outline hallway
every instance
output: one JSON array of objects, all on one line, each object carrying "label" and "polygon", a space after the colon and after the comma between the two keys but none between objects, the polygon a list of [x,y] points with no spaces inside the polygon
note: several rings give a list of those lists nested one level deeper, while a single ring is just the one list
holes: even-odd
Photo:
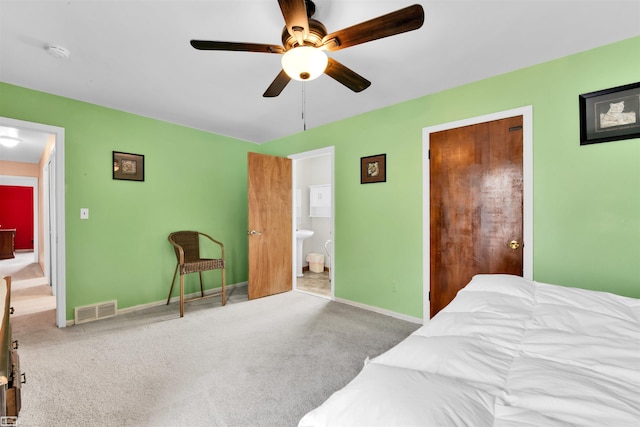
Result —
[{"label": "hallway", "polygon": [[39,264],[33,261],[33,252],[16,252],[13,259],[0,260],[0,276],[11,276],[12,280],[11,293],[11,304],[15,311],[14,317],[21,316],[56,309],[56,298],[52,294],[52,290],[47,277],[45,277]]}]

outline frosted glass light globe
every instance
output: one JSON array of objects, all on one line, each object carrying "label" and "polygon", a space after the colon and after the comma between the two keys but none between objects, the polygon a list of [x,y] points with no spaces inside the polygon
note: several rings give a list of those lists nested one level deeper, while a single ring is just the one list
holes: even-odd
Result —
[{"label": "frosted glass light globe", "polygon": [[328,58],[323,50],[310,46],[299,46],[287,51],[282,58],[282,66],[287,75],[293,79],[301,81],[307,81],[312,80],[320,76],[324,71],[328,63]]}]

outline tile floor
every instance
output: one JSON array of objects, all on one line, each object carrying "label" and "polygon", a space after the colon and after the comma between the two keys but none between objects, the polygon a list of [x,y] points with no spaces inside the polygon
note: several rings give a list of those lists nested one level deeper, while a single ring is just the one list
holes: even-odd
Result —
[{"label": "tile floor", "polygon": [[296,283],[296,289],[299,290],[327,297],[331,297],[331,285],[329,272],[325,271],[320,273],[315,273],[308,270],[303,271],[304,277],[298,277]]}]

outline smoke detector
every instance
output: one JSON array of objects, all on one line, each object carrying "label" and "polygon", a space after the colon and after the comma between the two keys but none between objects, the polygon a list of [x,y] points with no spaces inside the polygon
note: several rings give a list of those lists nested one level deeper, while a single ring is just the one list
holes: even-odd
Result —
[{"label": "smoke detector", "polygon": [[49,54],[56,58],[63,59],[68,59],[70,55],[70,52],[65,48],[61,46],[55,45],[48,45],[44,48]]}]

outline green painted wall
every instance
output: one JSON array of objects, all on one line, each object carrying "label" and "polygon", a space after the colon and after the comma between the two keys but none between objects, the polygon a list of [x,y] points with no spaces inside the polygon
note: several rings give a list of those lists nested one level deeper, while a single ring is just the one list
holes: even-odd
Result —
[{"label": "green painted wall", "polygon": [[[246,154],[257,145],[65,98],[0,83],[0,116],[57,126],[65,128],[67,319],[73,319],[74,307],[117,298],[119,309],[166,299],[175,264],[175,257],[166,237],[172,231],[188,228],[205,232],[224,242],[228,261],[227,284],[247,281],[246,196]],[[112,180],[112,151],[145,154],[145,182]],[[205,273],[205,285],[209,288],[219,286],[220,279],[218,271]],[[198,290],[197,275],[189,275],[187,281],[187,293]],[[90,209],[90,220],[79,220],[79,209],[85,207]]]},{"label": "green painted wall", "polygon": [[[634,139],[580,147],[579,141],[578,95],[634,82],[640,80],[640,37],[614,44],[420,98],[267,143],[261,147],[264,153],[287,155],[330,145],[335,146],[335,296],[418,317],[422,314],[422,128],[529,105],[533,106],[534,136],[534,274],[535,280],[612,292],[640,298],[640,140]],[[360,185],[359,180],[359,157],[387,153],[387,183]]]},{"label": "green painted wall", "polygon": [[[534,126],[534,276],[536,280],[609,291],[640,298],[640,141],[636,139],[579,147],[578,94],[638,81],[640,74],[640,37],[395,105],[258,146],[248,143],[43,93],[0,83],[0,116],[64,127],[66,132],[67,290],[67,319],[73,318],[73,307],[116,298],[121,308],[165,299],[175,260],[165,236],[178,228],[202,229],[224,241],[229,255],[228,284],[247,280],[246,152],[255,151],[284,156],[330,145],[335,146],[335,240],[336,296],[415,317],[422,317],[422,128],[533,104]],[[112,181],[110,167],[112,150],[146,154],[146,182]],[[363,185],[359,184],[359,159],[363,156],[387,153],[388,173],[387,183]],[[79,221],[79,208],[90,208],[90,221]],[[190,289],[195,290],[195,281],[189,281]]]}]

